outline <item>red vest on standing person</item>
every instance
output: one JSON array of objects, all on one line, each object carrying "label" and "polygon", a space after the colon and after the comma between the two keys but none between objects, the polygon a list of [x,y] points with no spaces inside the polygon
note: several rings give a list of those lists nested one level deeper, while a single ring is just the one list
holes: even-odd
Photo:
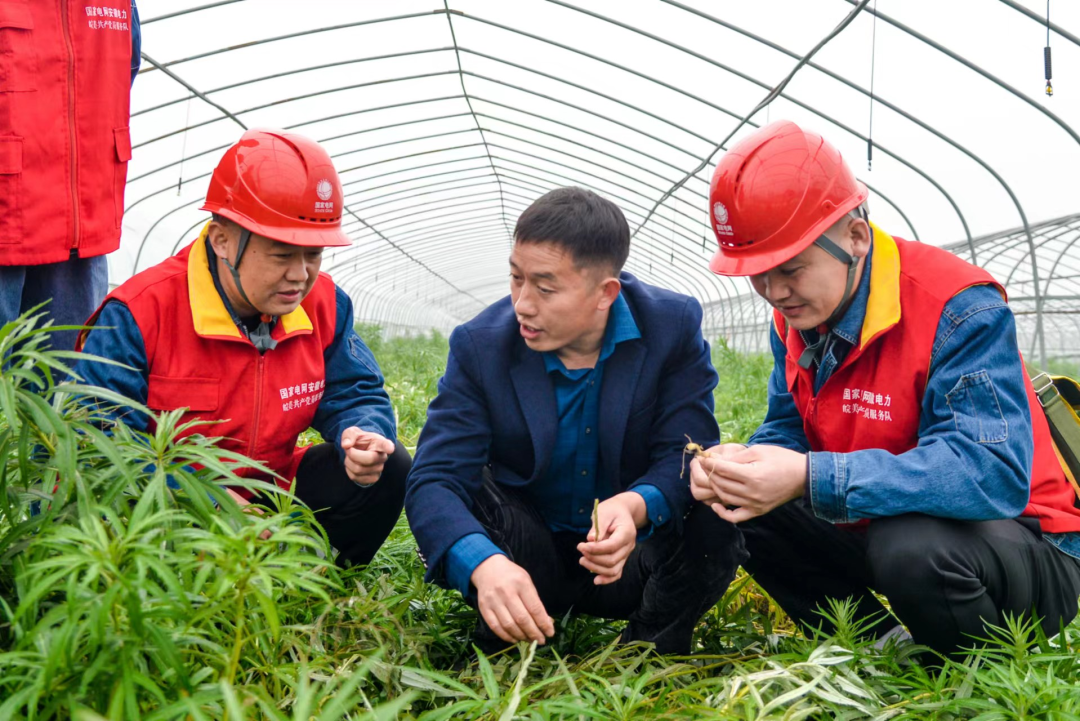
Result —
[{"label": "red vest on standing person", "polygon": [[74,251],[83,258],[109,253],[119,246],[127,163],[131,156],[129,125],[130,74],[132,47],[129,0],[0,0],[0,265],[33,265],[66,261]]},{"label": "red vest on standing person", "polygon": [[[797,361],[806,345],[797,329],[788,328],[778,311],[773,314],[778,329],[786,328],[786,372],[788,386],[803,422],[811,450],[844,453],[867,449],[882,449],[898,455],[916,447],[923,399],[929,374],[932,348],[943,309],[950,299],[965,289],[978,284],[992,284],[1004,295],[1004,289],[985,271],[946,251],[920,243],[895,239],[874,227],[874,243],[868,305],[858,345],[852,348],[843,362],[814,395],[814,377],[810,370],[801,368]],[[1073,507],[1076,496],[1057,459],[1045,415],[1025,374],[1034,438],[1034,451],[1029,502],[1022,515],[1038,518],[1043,532],[1055,533],[1080,531],[1080,509]]]},{"label": "red vest on standing person", "polygon": [[[141,333],[147,361],[149,407],[156,412],[187,408],[180,423],[196,420],[221,421],[215,424],[198,426],[180,435],[223,436],[218,446],[259,460],[284,478],[279,484],[288,489],[305,450],[296,446],[299,434],[310,427],[325,387],[324,353],[334,339],[337,316],[335,284],[322,272],[299,308],[279,318],[270,336],[279,344],[262,355],[239,329],[225,307],[210,275],[204,229],[198,240],[173,257],[136,275],[107,296],[103,304],[118,300],[129,309]],[[101,308],[87,322],[94,326]],[[86,332],[82,333],[76,348],[81,350]],[[239,473],[249,477],[261,477],[248,471]]]}]

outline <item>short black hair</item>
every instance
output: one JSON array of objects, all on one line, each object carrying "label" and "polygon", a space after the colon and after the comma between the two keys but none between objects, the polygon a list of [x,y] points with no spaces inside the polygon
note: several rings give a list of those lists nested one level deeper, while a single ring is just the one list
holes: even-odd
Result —
[{"label": "short black hair", "polygon": [[565,187],[550,191],[532,203],[519,217],[514,232],[515,241],[521,243],[551,242],[569,253],[578,267],[610,266],[616,274],[621,270],[629,255],[630,233],[626,218],[618,206],[590,190],[578,187]]}]

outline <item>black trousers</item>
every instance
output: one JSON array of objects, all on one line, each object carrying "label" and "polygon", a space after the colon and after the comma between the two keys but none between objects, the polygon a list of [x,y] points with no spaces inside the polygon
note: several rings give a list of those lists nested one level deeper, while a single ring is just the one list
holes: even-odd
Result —
[{"label": "black trousers", "polygon": [[1038,617],[1049,636],[1076,617],[1080,592],[1080,561],[1065,554],[1042,538],[1036,520],[1028,519],[967,522],[913,514],[874,520],[864,528],[839,527],[817,518],[800,499],[741,525],[750,557],[744,566],[794,621],[803,626],[831,628],[815,610],[828,607],[826,598],[855,600],[859,617],[883,614],[871,631],[878,636],[897,624],[869,589],[874,589],[886,597],[896,616],[908,627],[915,641],[944,654],[955,654],[960,648],[975,645],[974,637],[986,637],[985,623],[1002,626],[1005,613]]},{"label": "black trousers", "polygon": [[368,564],[390,533],[400,516],[404,503],[406,477],[411,467],[412,460],[407,450],[398,441],[394,453],[389,456],[379,480],[374,484],[363,488],[348,477],[334,443],[324,443],[314,446],[306,452],[297,470],[295,493],[306,505],[315,510],[315,516],[326,531],[332,546],[338,550],[337,564],[343,566]]},{"label": "black trousers", "polygon": [[[621,639],[623,643],[642,641],[654,643],[657,653],[689,654],[693,631],[700,617],[720,599],[746,555],[740,533],[733,525],[716,517],[709,509],[697,503],[684,521],[681,535],[664,528],[636,545],[625,565],[620,581],[599,587],[593,583],[594,575],[578,563],[577,544],[585,540],[585,534],[552,531],[522,493],[494,483],[486,469],[483,485],[472,510],[495,544],[529,573],[548,614],[556,618],[571,610],[596,617],[629,620]],[[488,652],[505,646],[480,617],[475,642]]]}]

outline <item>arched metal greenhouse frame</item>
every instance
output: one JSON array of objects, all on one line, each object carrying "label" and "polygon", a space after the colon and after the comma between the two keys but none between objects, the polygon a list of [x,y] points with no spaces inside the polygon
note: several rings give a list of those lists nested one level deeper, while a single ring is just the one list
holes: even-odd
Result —
[{"label": "arched metal greenhouse frame", "polygon": [[[516,218],[539,194],[568,183],[591,188],[619,203],[631,225],[634,246],[626,269],[643,279],[696,296],[705,307],[705,333],[742,351],[767,347],[768,310],[743,280],[716,277],[706,267],[715,244],[707,225],[707,184],[715,160],[733,140],[777,117],[794,117],[836,141],[871,190],[871,215],[898,235],[940,245],[992,271],[1008,288],[1024,352],[1037,359],[1080,357],[1080,182],[1061,190],[1050,204],[1009,143],[1030,142],[1007,134],[1019,123],[1062,162],[1080,168],[1079,104],[1046,102],[1039,77],[1022,88],[1001,73],[993,57],[968,58],[963,28],[912,21],[900,3],[859,0],[812,0],[815,26],[779,32],[724,3],[636,0],[632,2],[445,0],[351,3],[226,0],[204,4],[172,3],[177,9],[144,19],[143,68],[135,83],[132,110],[134,158],[129,168],[122,252],[110,262],[114,283],[159,261],[191,241],[207,215],[198,211],[213,164],[244,128],[267,125],[295,129],[324,143],[335,160],[346,191],[345,227],[355,245],[328,254],[324,267],[353,298],[357,322],[380,324],[389,333],[448,331],[506,293],[506,259]],[[864,65],[895,63],[901,46],[905,56],[940,70],[941,83],[955,77],[988,107],[1009,109],[997,144],[956,129],[955,108],[932,109],[908,86],[866,73]],[[1080,67],[1080,38],[1020,1],[982,0],[977,4],[993,18],[1052,38],[1060,69]],[[866,49],[858,73],[844,65],[853,48]],[[859,151],[872,149],[875,167],[867,173]]]}]

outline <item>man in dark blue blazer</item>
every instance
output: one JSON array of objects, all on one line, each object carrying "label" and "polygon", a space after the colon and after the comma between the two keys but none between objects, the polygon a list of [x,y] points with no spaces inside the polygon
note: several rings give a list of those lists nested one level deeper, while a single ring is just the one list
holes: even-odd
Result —
[{"label": "man in dark blue blazer", "polygon": [[[587,190],[564,187],[539,198],[518,219],[510,262],[511,294],[452,332],[446,371],[431,407],[407,484],[406,511],[428,569],[427,579],[460,591],[482,614],[474,640],[486,651],[521,640],[544,641],[555,633],[551,617],[570,611],[628,621],[621,640],[653,642],[660,653],[689,653],[695,623],[723,594],[745,554],[736,528],[693,500],[682,465],[687,436],[706,447],[719,441],[711,394],[718,381],[701,330],[702,310],[695,299],[643,283],[621,270],[629,252],[629,227],[619,207]],[[600,499],[597,525],[593,521],[594,499]]]}]

